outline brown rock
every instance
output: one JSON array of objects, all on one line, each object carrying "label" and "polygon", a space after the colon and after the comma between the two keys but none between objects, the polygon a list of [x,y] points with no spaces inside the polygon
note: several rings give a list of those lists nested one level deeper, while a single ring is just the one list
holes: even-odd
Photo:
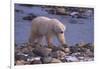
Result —
[{"label": "brown rock", "polygon": [[54,58],[51,59],[53,60],[49,63],[60,63],[62,62],[58,59]]},{"label": "brown rock", "polygon": [[59,50],[60,51],[52,52],[51,55],[54,59],[55,58],[59,59],[63,59],[66,55],[63,51]]},{"label": "brown rock", "polygon": [[24,65],[25,63],[25,61],[23,60],[18,60],[14,63],[17,65]]},{"label": "brown rock", "polygon": [[64,52],[66,53],[70,53],[70,49],[68,48],[64,48]]}]

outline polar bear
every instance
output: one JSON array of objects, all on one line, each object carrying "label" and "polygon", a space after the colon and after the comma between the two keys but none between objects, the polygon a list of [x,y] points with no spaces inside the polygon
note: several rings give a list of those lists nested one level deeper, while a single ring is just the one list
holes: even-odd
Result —
[{"label": "polar bear", "polygon": [[30,43],[38,42],[39,44],[42,40],[44,36],[47,42],[48,46],[52,45],[52,39],[55,35],[56,36],[61,44],[65,44],[65,42],[66,44],[64,35],[65,27],[58,19],[50,18],[43,16],[38,16],[40,17],[36,17],[36,18],[32,20],[32,24],[31,33],[29,40]]}]

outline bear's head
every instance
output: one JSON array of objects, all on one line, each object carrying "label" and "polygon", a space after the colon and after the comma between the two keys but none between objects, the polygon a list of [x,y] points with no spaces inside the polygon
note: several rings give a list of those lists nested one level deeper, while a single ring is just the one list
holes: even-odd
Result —
[{"label": "bear's head", "polygon": [[57,19],[53,19],[54,24],[53,29],[53,30],[61,44],[66,44],[64,33],[66,28],[65,25],[58,20]]}]

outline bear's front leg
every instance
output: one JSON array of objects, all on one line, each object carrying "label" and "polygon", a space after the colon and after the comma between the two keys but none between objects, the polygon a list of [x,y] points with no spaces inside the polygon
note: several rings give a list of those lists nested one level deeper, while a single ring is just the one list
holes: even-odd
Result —
[{"label": "bear's front leg", "polygon": [[47,43],[49,48],[52,48],[53,44],[52,43],[52,36],[46,36]]},{"label": "bear's front leg", "polygon": [[65,45],[66,43],[64,35],[64,33],[58,33],[57,35],[58,39],[62,45]]}]

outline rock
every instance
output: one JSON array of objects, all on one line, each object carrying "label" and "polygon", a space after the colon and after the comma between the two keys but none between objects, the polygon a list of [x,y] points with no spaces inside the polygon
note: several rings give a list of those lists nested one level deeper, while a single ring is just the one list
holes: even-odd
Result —
[{"label": "rock", "polygon": [[30,52],[29,51],[27,47],[25,47],[21,49],[21,52],[26,53]]},{"label": "rock", "polygon": [[77,57],[73,56],[66,56],[66,61],[69,62],[78,62],[79,61]]},{"label": "rock", "polygon": [[23,60],[17,60],[15,63],[15,65],[24,65],[26,62]]},{"label": "rock", "polygon": [[50,63],[52,59],[52,57],[42,57],[41,60],[43,64]]},{"label": "rock", "polygon": [[30,57],[32,58],[28,58],[27,61],[29,61],[40,60],[42,58],[40,57]]},{"label": "rock", "polygon": [[70,49],[68,48],[64,48],[64,52],[66,53],[70,53]]},{"label": "rock", "polygon": [[56,8],[56,14],[61,15],[67,15],[66,9],[64,8]]},{"label": "rock", "polygon": [[23,16],[23,20],[31,20],[35,18],[37,16],[33,15],[28,15],[24,17]]},{"label": "rock", "polygon": [[54,51],[54,52],[62,49],[62,47],[57,46],[59,47],[53,46],[52,45],[52,49],[51,47],[52,51]]},{"label": "rock", "polygon": [[64,59],[60,59],[61,61],[61,62],[65,63],[66,61],[65,57]]},{"label": "rock", "polygon": [[84,60],[84,57],[81,56],[77,58],[80,60]]},{"label": "rock", "polygon": [[27,49],[30,51],[33,51],[35,49],[33,47],[29,45],[28,47],[27,45]]},{"label": "rock", "polygon": [[57,51],[58,57],[58,59],[62,59],[67,55],[62,51]]},{"label": "rock", "polygon": [[31,62],[29,63],[31,64],[42,64],[41,60],[35,60]]},{"label": "rock", "polygon": [[89,57],[94,57],[94,53],[89,50],[91,49],[87,49],[86,52],[86,53],[88,56]]},{"label": "rock", "polygon": [[62,51],[59,50],[59,51],[52,52],[51,55],[53,58],[62,59],[67,55]]},{"label": "rock", "polygon": [[62,63],[62,61],[58,59],[54,58],[51,59],[53,60],[49,63]]},{"label": "rock", "polygon": [[74,17],[78,17],[76,16],[79,15],[79,12],[72,12],[71,11],[70,16]]},{"label": "rock", "polygon": [[52,46],[51,50],[52,48],[52,51],[56,51],[60,50],[67,53],[71,51],[70,50],[68,47],[58,46]]},{"label": "rock", "polygon": [[23,11],[18,9],[15,9],[15,12],[17,12],[20,13],[18,12],[23,13]]},{"label": "rock", "polygon": [[31,44],[24,43],[22,44],[17,45],[19,44],[17,44],[15,48],[15,64],[18,65],[33,64],[42,64],[55,63],[68,62],[72,62],[87,61],[93,61],[94,59],[94,46],[88,43],[87,44],[85,43],[76,44],[75,46],[71,46],[67,47],[69,46],[65,47],[61,46],[54,46],[53,44],[51,48],[47,47],[49,46],[44,46],[37,43],[35,43],[31,45]]},{"label": "rock", "polygon": [[74,53],[78,52],[78,47],[74,46],[72,46],[68,49],[70,49],[70,53]]},{"label": "rock", "polygon": [[19,55],[15,54],[15,61],[20,60],[25,60],[26,61],[27,60],[27,56],[20,54],[22,55]]},{"label": "rock", "polygon": [[34,53],[39,56],[44,57],[49,56],[50,52],[51,54],[51,49],[43,47],[37,47],[33,50],[33,54]]},{"label": "rock", "polygon": [[68,48],[68,45],[67,44],[63,44],[62,47],[67,48]]}]

